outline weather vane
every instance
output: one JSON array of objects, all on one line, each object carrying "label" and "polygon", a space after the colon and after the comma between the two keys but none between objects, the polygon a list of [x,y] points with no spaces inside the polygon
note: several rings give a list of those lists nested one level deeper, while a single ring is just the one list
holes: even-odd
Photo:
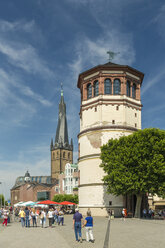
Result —
[{"label": "weather vane", "polygon": [[109,54],[109,60],[108,58],[109,62],[115,57],[115,55],[119,54],[119,52],[116,53],[109,50],[108,52],[107,50],[107,54]]}]

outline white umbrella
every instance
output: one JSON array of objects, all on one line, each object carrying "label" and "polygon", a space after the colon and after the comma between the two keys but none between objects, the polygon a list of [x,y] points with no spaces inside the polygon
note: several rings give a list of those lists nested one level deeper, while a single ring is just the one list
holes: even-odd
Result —
[{"label": "white umbrella", "polygon": [[21,206],[27,206],[31,204],[32,203],[34,202],[32,201],[29,201],[22,203]]},{"label": "white umbrella", "polygon": [[22,201],[20,202],[19,202],[15,204],[14,203],[14,207],[18,207],[19,206],[23,203],[25,202]]}]

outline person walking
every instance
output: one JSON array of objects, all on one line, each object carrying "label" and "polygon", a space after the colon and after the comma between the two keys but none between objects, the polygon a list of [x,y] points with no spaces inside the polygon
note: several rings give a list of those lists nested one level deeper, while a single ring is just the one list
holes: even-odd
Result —
[{"label": "person walking", "polygon": [[64,213],[62,209],[59,211],[59,215],[58,219],[59,217],[58,224],[59,226],[61,222],[63,226],[64,220]]},{"label": "person walking", "polygon": [[22,207],[20,213],[19,211],[19,216],[21,220],[21,224],[23,228],[25,225],[25,213]]},{"label": "person walking", "polygon": [[41,215],[40,216],[42,228],[44,227],[45,229],[46,219],[46,211],[44,208],[41,212]]},{"label": "person walking", "polygon": [[3,216],[4,220],[2,224],[3,227],[4,225],[5,223],[5,226],[7,226],[8,216],[8,212],[6,208],[3,210]]},{"label": "person walking", "polygon": [[37,217],[36,214],[36,210],[34,209],[32,209],[31,214],[33,226],[34,228],[34,224],[37,228],[37,224],[36,217]]},{"label": "person walking", "polygon": [[[79,242],[79,239],[80,237],[80,241],[82,244],[82,240],[81,225],[81,221],[83,218],[81,213],[79,213],[79,209],[77,207],[75,210],[75,213],[73,217],[73,226],[75,233],[76,241]],[[79,238],[77,237],[79,236]]]},{"label": "person walking", "polygon": [[54,223],[55,221],[58,225],[59,217],[59,211],[57,207],[56,208],[54,212]]},{"label": "person walking", "polygon": [[25,223],[26,227],[28,227],[29,229],[30,225],[30,211],[27,206],[24,211],[25,213]]},{"label": "person walking", "polygon": [[50,227],[52,228],[53,216],[53,210],[51,208],[48,212],[49,226]]},{"label": "person walking", "polygon": [[83,227],[85,226],[86,232],[86,241],[89,242],[91,240],[92,243],[94,243],[93,232],[93,217],[91,217],[91,211],[87,211],[87,218],[86,216],[85,221]]}]

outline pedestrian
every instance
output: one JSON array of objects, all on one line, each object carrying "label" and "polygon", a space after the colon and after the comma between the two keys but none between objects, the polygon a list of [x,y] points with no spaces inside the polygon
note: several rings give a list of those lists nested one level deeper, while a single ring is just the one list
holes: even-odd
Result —
[{"label": "pedestrian", "polygon": [[61,222],[63,226],[64,220],[64,213],[62,209],[59,211],[59,217],[58,224],[59,226]]},{"label": "pedestrian", "polygon": [[27,206],[24,211],[25,211],[25,226],[29,228],[30,226],[30,220],[31,216],[30,215],[30,211]]},{"label": "pedestrian", "polygon": [[127,217],[127,209],[125,208],[123,208],[122,213],[122,218],[125,222],[125,218]]},{"label": "pedestrian", "polygon": [[[81,213],[79,213],[79,209],[77,207],[75,210],[75,213],[73,217],[73,226],[75,233],[76,241],[79,242],[79,239],[80,237],[80,241],[82,244],[82,240],[81,225],[81,221],[83,218]],[[79,238],[77,237],[79,236]]]},{"label": "pedestrian", "polygon": [[92,243],[94,243],[93,232],[93,217],[91,217],[91,212],[89,211],[87,211],[87,218],[86,216],[85,221],[83,227],[85,226],[86,232],[86,241],[89,242],[91,240]]},{"label": "pedestrian", "polygon": [[20,213],[19,211],[19,216],[21,220],[21,224],[23,228],[25,225],[25,213],[22,207]]},{"label": "pedestrian", "polygon": [[143,218],[146,218],[147,216],[147,210],[145,209],[143,209]]},{"label": "pedestrian", "polygon": [[3,210],[3,216],[4,220],[2,224],[3,227],[4,225],[5,223],[5,226],[7,226],[8,216],[8,212],[6,208]]},{"label": "pedestrian", "polygon": [[49,209],[48,214],[49,223],[49,227],[52,227],[53,217],[53,210],[51,209]]},{"label": "pedestrian", "polygon": [[42,227],[43,228],[44,227],[45,229],[46,219],[46,211],[44,208],[41,212],[40,219]]},{"label": "pedestrian", "polygon": [[59,215],[59,211],[57,207],[56,208],[54,212],[54,222],[58,223]]},{"label": "pedestrian", "polygon": [[37,228],[37,220],[36,222],[37,218],[36,211],[35,209],[32,209],[31,214],[33,226],[34,228],[34,224]]}]

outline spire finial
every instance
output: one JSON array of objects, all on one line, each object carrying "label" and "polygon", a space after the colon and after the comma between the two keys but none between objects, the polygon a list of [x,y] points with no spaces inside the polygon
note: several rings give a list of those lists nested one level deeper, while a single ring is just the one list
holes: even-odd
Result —
[{"label": "spire finial", "polygon": [[61,81],[61,96],[63,96],[63,83]]}]

